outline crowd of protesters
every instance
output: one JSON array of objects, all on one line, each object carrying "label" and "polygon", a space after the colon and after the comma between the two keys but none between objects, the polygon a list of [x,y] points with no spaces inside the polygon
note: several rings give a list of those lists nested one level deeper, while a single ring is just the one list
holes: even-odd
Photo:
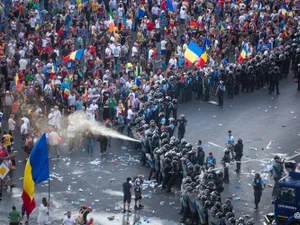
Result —
[{"label": "crowd of protesters", "polygon": [[[1,123],[7,129],[3,129],[2,154],[7,155],[5,159],[12,170],[8,184],[12,185],[13,171],[15,167],[14,154],[11,147],[17,133],[21,134],[25,162],[41,132],[47,131],[49,136],[50,153],[60,157],[58,145],[62,140],[61,128],[68,128],[69,152],[74,150],[75,133],[71,126],[64,123],[62,117],[76,111],[84,111],[91,120],[104,122],[109,127],[113,127],[129,135],[136,134],[142,140],[142,145],[137,147],[143,148],[142,163],[146,165],[147,159],[146,154],[149,149],[143,143],[149,134],[148,129],[157,129],[159,138],[167,130],[168,140],[168,145],[174,133],[175,126],[179,123],[178,141],[182,141],[185,131],[185,119],[177,116],[178,103],[185,103],[193,99],[208,101],[217,95],[221,108],[223,104],[224,92],[231,98],[241,92],[252,92],[268,84],[270,94],[275,90],[279,94],[279,82],[288,76],[291,68],[293,78],[299,78],[298,65],[300,61],[300,39],[298,1],[225,1],[181,1],[169,0],[155,1],[124,1],[70,0],[65,1],[49,0],[3,0],[0,6],[1,17],[0,32],[0,55]],[[196,62],[192,66],[185,60],[185,53],[191,40],[207,52],[208,57],[204,65]],[[84,50],[82,57],[71,60],[65,57],[80,49]],[[101,144],[101,152],[105,154],[109,140],[104,137],[99,137],[106,147]],[[95,137],[88,131],[84,136],[88,140]],[[92,142],[88,142],[87,149],[93,150]],[[151,132],[152,138],[156,132]]]}]

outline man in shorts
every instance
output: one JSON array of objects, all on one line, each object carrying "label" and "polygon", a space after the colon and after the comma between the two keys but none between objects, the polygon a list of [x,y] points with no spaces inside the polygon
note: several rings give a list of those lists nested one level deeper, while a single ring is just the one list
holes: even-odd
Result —
[{"label": "man in shorts", "polygon": [[144,208],[144,207],[141,203],[142,195],[141,191],[142,189],[143,179],[143,175],[138,175],[137,180],[136,178],[134,185],[135,183],[134,187],[135,197],[135,204],[134,209],[136,210]]},{"label": "man in shorts", "polygon": [[131,213],[130,209],[131,197],[132,187],[131,180],[132,180],[129,176],[126,181],[127,182],[124,182],[122,186],[123,186],[123,213],[126,213],[126,202],[127,204],[127,212]]}]

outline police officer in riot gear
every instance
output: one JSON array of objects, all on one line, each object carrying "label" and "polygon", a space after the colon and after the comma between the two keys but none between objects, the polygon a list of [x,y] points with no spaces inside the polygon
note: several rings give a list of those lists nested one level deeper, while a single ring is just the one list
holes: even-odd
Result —
[{"label": "police officer in riot gear", "polygon": [[235,172],[239,173],[241,169],[241,159],[243,155],[243,146],[242,139],[238,139],[237,144],[234,145],[235,158],[236,164],[236,168]]},{"label": "police officer in riot gear", "polygon": [[270,74],[270,80],[269,93],[271,96],[271,94],[274,90],[276,86],[276,90],[277,94],[281,94],[279,92],[279,78],[280,74],[279,67],[277,66],[275,66],[273,70],[271,70],[269,74]]},{"label": "police officer in riot gear", "polygon": [[230,157],[230,153],[228,149],[225,149],[224,151],[224,155],[222,159],[222,163],[224,170],[224,181],[225,183],[229,183],[229,171]]},{"label": "police officer in riot gear", "polygon": [[228,74],[226,86],[227,86],[227,91],[228,97],[229,99],[233,99],[234,85],[235,81],[233,73],[233,71],[229,71]]},{"label": "police officer in riot gear", "polygon": [[176,120],[177,116],[177,112],[178,108],[177,99],[173,99],[172,102],[173,103],[172,106],[173,118],[175,118]]},{"label": "police officer in riot gear", "polygon": [[185,133],[186,129],[187,121],[185,118],[185,115],[183,114],[181,114],[179,119],[177,120],[178,130],[178,138],[180,141],[183,137],[184,138]]}]

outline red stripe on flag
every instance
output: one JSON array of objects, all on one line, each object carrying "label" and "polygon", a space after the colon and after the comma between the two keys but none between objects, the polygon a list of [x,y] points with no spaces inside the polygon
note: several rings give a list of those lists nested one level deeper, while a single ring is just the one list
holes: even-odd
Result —
[{"label": "red stripe on flag", "polygon": [[192,63],[186,58],[184,58],[185,66],[187,64],[188,67],[190,67],[194,64]]},{"label": "red stripe on flag", "polygon": [[70,54],[65,57],[64,58],[64,62],[68,62],[70,59]]},{"label": "red stripe on flag", "polygon": [[27,193],[23,190],[22,199],[23,199],[23,203],[25,211],[29,214],[35,209],[36,205],[34,197],[32,200],[31,200]]},{"label": "red stripe on flag", "polygon": [[239,55],[238,62],[242,62],[244,59],[241,55],[240,57]]},{"label": "red stripe on flag", "polygon": [[206,62],[200,57],[200,59],[198,63],[199,66],[202,67],[204,66]]}]

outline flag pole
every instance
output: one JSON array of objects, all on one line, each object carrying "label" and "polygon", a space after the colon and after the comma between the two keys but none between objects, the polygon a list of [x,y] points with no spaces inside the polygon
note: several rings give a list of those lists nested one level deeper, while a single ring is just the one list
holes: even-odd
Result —
[{"label": "flag pole", "polygon": [[48,202],[49,206],[48,204],[48,209],[50,212],[50,196],[51,198],[50,193],[50,178],[49,176],[48,183]]},{"label": "flag pole", "polygon": [[[50,211],[50,196],[51,198],[50,193],[51,189],[50,174],[50,170],[49,161],[49,157],[48,159],[49,172],[48,185],[48,205],[49,203],[48,207],[48,211]],[[48,152],[47,150],[48,153],[50,149],[49,150],[49,146],[48,144],[47,148]]]}]

